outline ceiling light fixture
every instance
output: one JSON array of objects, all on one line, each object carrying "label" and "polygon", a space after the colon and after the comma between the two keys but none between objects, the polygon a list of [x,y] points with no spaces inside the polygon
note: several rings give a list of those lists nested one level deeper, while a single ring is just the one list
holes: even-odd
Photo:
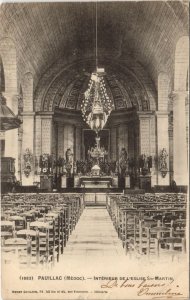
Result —
[{"label": "ceiling light fixture", "polygon": [[96,4],[96,70],[91,75],[90,81],[89,81],[87,90],[85,91],[83,100],[81,106],[82,115],[84,120],[90,127],[90,128],[96,132],[98,137],[98,132],[103,129],[112,110],[114,106],[107,92],[106,83],[104,79],[105,75],[105,71],[104,68],[98,68],[98,50],[97,27],[97,1]]}]

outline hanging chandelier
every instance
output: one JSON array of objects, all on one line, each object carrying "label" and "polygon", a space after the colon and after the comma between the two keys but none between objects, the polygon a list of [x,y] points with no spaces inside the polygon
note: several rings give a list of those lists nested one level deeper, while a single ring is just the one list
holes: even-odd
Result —
[{"label": "hanging chandelier", "polygon": [[88,88],[84,94],[84,98],[82,102],[81,108],[82,114],[84,120],[90,127],[93,130],[97,133],[104,128],[104,127],[111,112],[113,108],[113,106],[112,102],[107,93],[104,78],[105,72],[104,74],[104,69],[97,68],[95,73],[92,73],[91,76],[88,86]]},{"label": "hanging chandelier", "polygon": [[104,68],[98,68],[98,58],[97,35],[97,1],[96,3],[96,70],[91,75],[90,81],[89,81],[87,90],[85,91],[83,100],[81,106],[82,115],[84,120],[90,127],[93,130],[98,134],[99,131],[103,129],[112,110],[114,106],[111,99],[109,98],[106,87],[105,79],[105,72]]}]

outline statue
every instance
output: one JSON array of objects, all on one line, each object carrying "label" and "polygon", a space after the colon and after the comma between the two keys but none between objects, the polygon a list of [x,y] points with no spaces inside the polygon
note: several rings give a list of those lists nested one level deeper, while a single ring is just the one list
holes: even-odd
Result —
[{"label": "statue", "polygon": [[160,169],[163,179],[166,175],[168,170],[167,163],[167,159],[168,155],[166,150],[167,149],[163,148],[160,153],[159,161],[160,165]]},{"label": "statue", "polygon": [[73,154],[70,148],[69,147],[66,151],[65,155],[66,157],[66,162],[65,167],[67,171],[68,176],[72,175],[71,174],[71,172],[73,165]]},{"label": "statue", "polygon": [[70,148],[69,147],[66,151],[65,155],[66,157],[66,163],[68,163],[72,164],[73,162],[73,154]]},{"label": "statue", "polygon": [[142,175],[146,175],[150,172],[150,168],[152,168],[152,158],[151,156],[147,156],[144,154],[143,153],[140,157],[139,162],[139,166],[141,169]]},{"label": "statue", "polygon": [[122,148],[121,151],[119,159],[119,163],[120,171],[122,177],[126,177],[125,176],[128,171],[128,157],[127,152],[125,148]]},{"label": "statue", "polygon": [[46,175],[51,173],[52,163],[52,157],[48,154],[45,153],[41,155],[40,158],[40,164],[41,172],[42,174],[46,174]]},{"label": "statue", "polygon": [[24,173],[27,178],[28,178],[32,170],[33,158],[32,152],[31,152],[29,148],[26,148],[25,152],[23,156],[24,162]]}]

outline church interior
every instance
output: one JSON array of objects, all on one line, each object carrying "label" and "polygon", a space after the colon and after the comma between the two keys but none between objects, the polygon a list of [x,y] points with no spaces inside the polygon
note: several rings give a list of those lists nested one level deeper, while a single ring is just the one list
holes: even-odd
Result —
[{"label": "church interior", "polygon": [[[5,264],[11,260],[10,249],[16,250],[20,265],[32,265],[59,264],[61,257],[65,255],[102,255],[149,258],[184,259],[187,251],[188,165],[189,123],[189,60],[188,3],[184,1],[99,2],[82,2],[2,3],[0,9],[0,87],[1,123],[0,134],[1,156],[1,186],[2,200],[1,233],[3,260]],[[88,235],[87,227],[91,228],[91,235]]]}]

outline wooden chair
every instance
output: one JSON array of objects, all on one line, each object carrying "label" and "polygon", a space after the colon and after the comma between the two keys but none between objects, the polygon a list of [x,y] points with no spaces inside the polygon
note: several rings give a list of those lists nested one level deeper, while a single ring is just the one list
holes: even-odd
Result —
[{"label": "wooden chair", "polygon": [[4,241],[4,245],[2,247],[2,259],[3,263],[7,264],[8,263],[12,263],[16,264],[29,266],[30,262],[31,245],[31,241],[30,239],[16,238],[10,238]]}]

